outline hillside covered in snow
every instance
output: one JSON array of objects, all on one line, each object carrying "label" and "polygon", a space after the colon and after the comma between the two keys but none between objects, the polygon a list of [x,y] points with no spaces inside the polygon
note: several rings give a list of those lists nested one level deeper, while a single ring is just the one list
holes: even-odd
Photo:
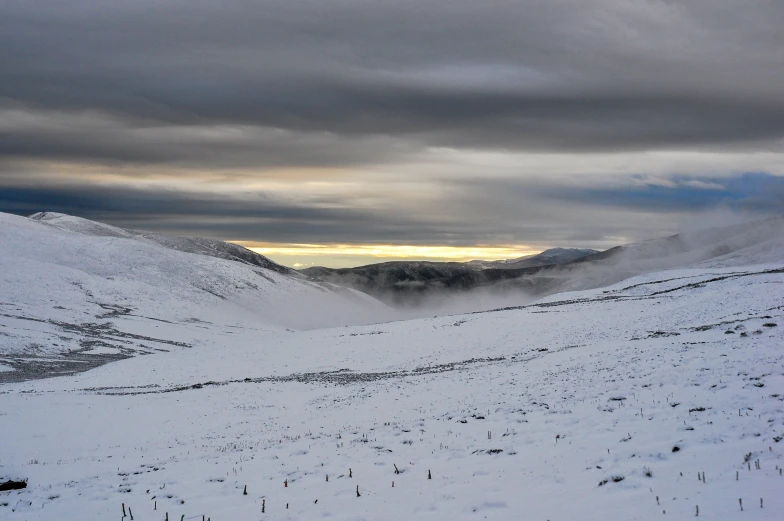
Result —
[{"label": "hillside covered in snow", "polygon": [[316,282],[239,246],[218,241],[172,237],[131,231],[61,214],[43,213],[27,218],[0,213],[0,363],[21,373],[0,372],[0,381],[21,377],[24,372],[53,373],[68,372],[135,355],[186,349],[202,342],[204,337],[225,336],[227,344],[239,332],[277,331],[374,322],[386,314],[386,306],[364,294],[320,281]]},{"label": "hillside covered in snow", "polygon": [[351,268],[338,269],[318,267],[303,269],[302,273],[366,293],[398,308],[422,307],[451,312],[466,312],[524,303],[559,292],[598,288],[637,275],[704,262],[717,266],[731,266],[779,259],[784,246],[784,216],[730,225],[721,225],[684,232],[671,236],[614,247],[603,252],[581,249],[551,249],[535,256],[507,261],[474,261],[467,263],[410,262],[386,262]]},{"label": "hillside covered in snow", "polygon": [[[524,519],[557,521],[590,520],[727,519],[775,520],[784,517],[784,274],[784,249],[774,227],[704,233],[687,244],[663,239],[607,254],[619,266],[634,255],[652,271],[594,289],[557,293],[525,305],[477,313],[372,324],[295,330],[278,325],[263,310],[287,298],[346,298],[345,294],[278,272],[232,260],[179,251],[145,239],[88,234],[22,218],[3,216],[1,354],[19,361],[23,335],[38,339],[41,353],[28,353],[33,368],[49,353],[62,353],[57,336],[68,336],[67,323],[112,330],[92,349],[144,349],[148,353],[55,378],[0,382],[0,480],[28,481],[23,489],[0,493],[1,520],[199,520],[385,520]],[[126,298],[151,307],[125,312]],[[19,369],[0,360],[0,376]],[[87,328],[72,337],[94,338]],[[329,305],[351,305],[355,296]],[[685,266],[655,269],[675,261]],[[128,254],[130,240],[140,254]]]}]

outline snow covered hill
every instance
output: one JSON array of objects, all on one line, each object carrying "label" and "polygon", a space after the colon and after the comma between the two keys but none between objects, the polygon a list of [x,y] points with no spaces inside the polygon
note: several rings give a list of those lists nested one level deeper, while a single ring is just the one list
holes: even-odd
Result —
[{"label": "snow covered hill", "polygon": [[610,249],[561,266],[545,269],[531,277],[526,283],[534,294],[549,294],[558,292],[597,288],[614,283],[636,275],[668,269],[693,266],[706,267],[732,267],[761,263],[784,262],[784,216],[726,226],[717,226],[678,234],[664,238],[652,239]]},{"label": "snow covered hill", "polygon": [[0,213],[0,363],[18,369],[18,373],[0,372],[0,381],[19,378],[26,372],[67,372],[134,355],[184,349],[202,343],[207,327],[211,339],[219,330],[227,343],[240,330],[250,331],[296,329],[375,322],[384,314],[387,307],[364,294],[322,282],[317,283],[238,246],[215,241],[169,237],[125,230],[69,216],[47,213],[27,218]]},{"label": "snow covered hill", "polygon": [[551,248],[536,254],[513,259],[490,261],[475,260],[465,263],[477,269],[486,269],[490,268],[513,269],[565,264],[587,256],[599,253],[597,250],[590,249],[568,248]]},{"label": "snow covered hill", "polygon": [[51,212],[40,212],[30,216],[30,219],[40,221],[58,228],[75,232],[86,235],[128,238],[156,244],[175,250],[241,262],[268,269],[279,273],[297,276],[298,272],[278,264],[263,256],[238,245],[221,241],[195,237],[180,237],[168,236],[145,231],[127,230],[102,223],[68,215]]},{"label": "snow covered hill", "polygon": [[[229,326],[223,306],[246,291],[197,273],[177,285],[183,296],[162,302],[156,338],[188,343],[190,348],[167,348],[62,377],[0,384],[0,479],[27,479],[27,489],[0,493],[0,520],[132,519],[136,521],[189,520],[401,520],[657,520],[661,519],[776,520],[784,518],[784,306],[784,262],[779,237],[772,236],[688,267],[647,273],[603,288],[552,295],[527,306],[474,314],[305,331]],[[93,261],[90,276],[65,262],[78,253],[89,257],[93,243],[63,239],[61,252],[21,238],[56,232],[37,222],[23,220],[2,227],[3,241],[28,254],[3,274],[4,310],[30,285],[37,310],[61,305],[60,292],[68,298],[63,306],[91,321],[107,298],[119,299],[139,282],[122,271],[142,271],[151,278],[158,269],[139,258],[162,247],[154,245],[125,261],[105,251],[99,259],[126,263],[123,269]],[[241,281],[232,262],[166,250],[170,256],[192,255],[196,266],[223,266],[222,277]],[[192,301],[204,293],[201,283],[228,298],[209,300],[216,317]],[[128,327],[146,321],[120,311],[109,319]],[[93,289],[94,296],[77,301],[71,281]],[[154,288],[133,289],[137,302],[142,294],[160,297]],[[263,272],[281,286],[293,280]],[[0,345],[6,345],[7,320],[0,330]],[[101,247],[111,252],[113,241],[128,240],[110,237]],[[97,277],[113,277],[116,285],[94,282]],[[186,322],[193,310],[202,312],[198,321]],[[161,283],[173,273],[151,279]]]},{"label": "snow covered hill", "polygon": [[519,259],[506,263],[501,261],[458,263],[410,262],[388,262],[353,268],[336,269],[317,267],[301,270],[306,274],[364,292],[393,306],[410,310],[411,306],[432,310],[459,312],[484,310],[503,305],[519,304],[559,292],[599,288],[636,275],[702,263],[706,266],[727,266],[784,260],[784,216],[732,225],[722,225],[616,247],[606,251],[553,249],[528,259]]}]

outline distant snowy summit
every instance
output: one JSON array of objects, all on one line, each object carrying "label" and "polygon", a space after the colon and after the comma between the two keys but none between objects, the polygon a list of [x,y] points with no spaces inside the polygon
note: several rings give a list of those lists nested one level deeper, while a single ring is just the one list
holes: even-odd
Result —
[{"label": "distant snowy summit", "polygon": [[599,252],[597,250],[591,249],[569,248],[551,248],[536,254],[521,257],[513,259],[499,260],[494,261],[474,260],[467,263],[470,266],[478,269],[497,268],[510,268],[508,269],[564,264]]},{"label": "distant snowy summit", "polygon": [[431,304],[434,299],[452,299],[457,295],[468,298],[490,295],[527,295],[532,299],[559,292],[597,288],[640,274],[698,264],[717,267],[738,266],[776,262],[784,259],[784,216],[737,224],[703,229],[616,247],[602,252],[588,249],[553,248],[536,255],[503,261],[473,261],[466,263],[411,262],[388,262],[344,269],[314,267],[301,270],[305,274],[367,293],[395,306],[408,306],[414,303]]}]

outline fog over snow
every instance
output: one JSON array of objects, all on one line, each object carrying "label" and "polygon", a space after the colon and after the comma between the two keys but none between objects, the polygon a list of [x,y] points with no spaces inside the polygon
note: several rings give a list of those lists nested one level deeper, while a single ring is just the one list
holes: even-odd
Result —
[{"label": "fog over snow", "polygon": [[[240,258],[224,259],[227,250],[214,241],[207,250],[189,251],[195,242],[170,242],[67,216],[46,214],[31,219],[2,214],[2,299],[0,299],[0,483],[26,481],[25,489],[0,492],[0,513],[4,520],[175,519],[781,519],[784,360],[784,234],[770,232],[771,222],[754,223],[746,235],[761,232],[740,245],[729,226],[701,232],[702,247],[713,246],[713,255],[699,261],[687,255],[678,267],[660,268],[597,289],[561,292],[515,308],[363,325],[337,326],[344,318],[385,309],[373,299],[317,283],[271,263],[264,268]],[[301,325],[280,321],[297,316],[291,309],[278,313],[277,306],[300,305]],[[644,265],[646,243],[628,247]],[[312,320],[330,320],[336,327],[314,329]],[[662,248],[647,248],[652,263]]]}]

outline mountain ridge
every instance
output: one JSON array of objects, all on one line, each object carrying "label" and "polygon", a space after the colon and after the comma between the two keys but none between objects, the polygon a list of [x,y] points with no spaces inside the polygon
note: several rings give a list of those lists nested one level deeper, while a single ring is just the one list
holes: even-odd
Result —
[{"label": "mountain ridge", "polygon": [[266,257],[234,243],[198,237],[178,236],[170,236],[142,230],[126,229],[70,215],[53,212],[39,212],[29,216],[29,219],[62,229],[85,235],[122,238],[148,241],[174,250],[236,261],[272,270],[282,274],[297,276],[301,275],[295,270],[278,264]]},{"label": "mountain ridge", "polygon": [[84,370],[109,361],[163,351],[188,349],[200,343],[205,326],[225,334],[227,346],[238,330],[285,331],[374,323],[388,315],[389,307],[364,293],[322,281],[315,281],[235,245],[212,240],[185,239],[126,230],[61,214],[34,214],[34,219],[0,212],[0,348],[16,371],[0,371],[0,381]]},{"label": "mountain ridge", "polygon": [[[300,270],[305,274],[367,293],[393,306],[428,303],[431,297],[447,298],[451,295],[464,294],[479,290],[499,295],[525,295],[530,299],[564,291],[591,289],[616,282],[628,277],[657,270],[688,266],[697,263],[716,261],[719,266],[731,261],[724,256],[741,255],[746,248],[767,248],[767,258],[777,261],[784,234],[784,217],[774,217],[742,223],[684,232],[672,235],[614,247],[604,251],[591,253],[556,264],[517,266],[514,262],[501,265],[491,262],[488,267],[467,263],[445,263],[396,261],[342,269],[316,267]],[[741,258],[737,262],[746,262]]]}]

